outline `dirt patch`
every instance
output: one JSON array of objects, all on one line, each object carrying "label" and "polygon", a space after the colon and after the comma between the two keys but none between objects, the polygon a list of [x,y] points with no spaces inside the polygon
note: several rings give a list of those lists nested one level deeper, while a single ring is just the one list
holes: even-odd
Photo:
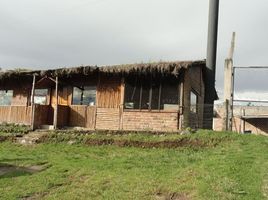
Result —
[{"label": "dirt patch", "polygon": [[29,175],[43,171],[50,167],[49,165],[35,165],[23,167],[19,166],[4,164],[0,164],[0,178],[6,175],[11,174],[17,174],[13,176],[17,176],[21,174],[31,174]]},{"label": "dirt patch", "polygon": [[175,193],[162,193],[160,192],[156,194],[155,199],[158,200],[190,200],[190,199],[186,194],[182,193],[183,194]]},{"label": "dirt patch", "polygon": [[1,135],[3,136],[0,135],[0,142],[10,141],[14,141],[15,139],[15,137],[11,136],[5,136]]},{"label": "dirt patch", "polygon": [[94,146],[109,145],[113,145],[121,147],[131,147],[150,148],[174,148],[185,147],[200,148],[212,146],[216,146],[218,144],[214,142],[209,144],[201,140],[195,139],[182,138],[182,139],[170,141],[169,140],[156,142],[135,141],[128,140],[124,140],[104,139],[89,139],[84,143],[87,145]]}]

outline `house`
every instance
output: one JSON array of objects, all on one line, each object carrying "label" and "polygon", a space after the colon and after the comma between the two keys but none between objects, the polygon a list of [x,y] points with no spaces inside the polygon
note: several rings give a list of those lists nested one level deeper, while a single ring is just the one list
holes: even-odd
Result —
[{"label": "house", "polygon": [[87,129],[108,130],[165,131],[177,131],[186,127],[201,128],[203,124],[204,96],[205,81],[204,69],[206,65],[205,59],[200,61],[166,62],[109,66],[98,67],[94,66],[84,66],[72,68],[66,68],[51,70],[27,71],[19,70],[7,71],[0,74],[0,122],[15,123],[31,125],[34,129],[41,128],[45,125],[50,125],[55,128],[72,127],[82,127]]},{"label": "house", "polygon": [[[234,116],[232,120],[232,131],[234,131],[240,133],[250,133],[266,135],[268,134],[268,107],[263,105],[257,106],[253,106],[235,105],[233,108],[233,114]],[[219,131],[225,130],[226,128],[226,121],[225,123],[226,117],[226,110],[225,112],[226,106],[221,104],[220,104],[215,106],[214,126],[214,130]]]}]

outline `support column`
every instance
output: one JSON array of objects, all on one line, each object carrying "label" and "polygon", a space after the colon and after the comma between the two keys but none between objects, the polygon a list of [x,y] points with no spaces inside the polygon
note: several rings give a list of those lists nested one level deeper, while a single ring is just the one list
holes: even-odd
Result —
[{"label": "support column", "polygon": [[34,128],[35,116],[35,106],[34,101],[35,87],[36,77],[34,74],[33,77],[32,87],[31,96],[31,129],[34,130],[35,126]]},{"label": "support column", "polygon": [[58,113],[58,76],[56,76],[56,79],[55,84],[56,82],[55,92],[56,102],[54,110],[54,118],[53,122],[54,130],[57,129],[57,125],[58,121],[57,119]]}]

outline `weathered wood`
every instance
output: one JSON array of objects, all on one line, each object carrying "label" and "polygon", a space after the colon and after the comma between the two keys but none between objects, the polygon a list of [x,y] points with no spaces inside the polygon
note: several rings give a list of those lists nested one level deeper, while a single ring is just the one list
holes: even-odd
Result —
[{"label": "weathered wood", "polygon": [[77,105],[72,105],[70,106],[69,117],[69,126],[74,127],[84,127],[90,129],[94,129],[95,127],[96,112],[96,108],[95,106]]},{"label": "weathered wood", "polygon": [[121,78],[118,76],[109,77],[105,76],[103,76],[101,77],[97,87],[97,107],[100,108],[119,108],[121,103]]},{"label": "weathered wood", "polygon": [[58,105],[58,110],[57,123],[58,127],[61,127],[68,126],[69,120],[69,111],[70,113],[69,109],[70,110],[69,106],[63,105]]},{"label": "weathered wood", "polygon": [[162,81],[160,80],[159,90],[158,103],[158,109],[160,112],[161,108],[161,102],[162,88]]},{"label": "weathered wood", "polygon": [[236,34],[234,31],[232,37],[231,46],[229,52],[229,57],[227,58],[232,59],[233,59],[235,44],[235,40]]},{"label": "weathered wood", "polygon": [[56,101],[54,109],[54,121],[53,123],[54,129],[57,129],[58,117],[58,77],[57,75],[56,80],[55,85],[56,83],[55,91],[55,95]]},{"label": "weathered wood", "polygon": [[22,124],[31,125],[31,106],[0,106],[0,123],[15,123]]},{"label": "weathered wood", "polygon": [[34,74],[33,77],[32,87],[31,96],[31,113],[32,111],[31,116],[31,129],[34,130],[35,116],[34,100],[35,83],[36,77]]},{"label": "weathered wood", "polygon": [[34,126],[35,128],[39,128],[42,125],[47,125],[51,124],[49,122],[49,113],[51,108],[52,110],[51,106],[47,105],[36,105],[34,106],[35,112],[35,121]]},{"label": "weathered wood", "polygon": [[123,77],[121,80],[121,90],[120,88],[121,92],[121,99],[119,114],[119,119],[120,117],[119,124],[119,129],[122,130],[123,128],[123,117],[124,105],[125,101],[124,103],[125,99],[124,101],[125,95],[125,80]]}]

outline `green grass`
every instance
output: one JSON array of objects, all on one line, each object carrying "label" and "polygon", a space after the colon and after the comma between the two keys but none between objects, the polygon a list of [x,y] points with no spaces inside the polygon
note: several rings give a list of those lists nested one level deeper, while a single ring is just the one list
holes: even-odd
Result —
[{"label": "green grass", "polygon": [[[29,196],[38,199],[140,199],[158,199],[162,197],[183,197],[187,199],[265,199],[268,191],[268,138],[263,136],[243,135],[207,132],[203,131],[190,136],[169,135],[169,136],[138,135],[120,136],[126,139],[149,141],[160,141],[164,138],[171,140],[182,137],[197,138],[207,141],[218,139],[221,143],[214,147],[198,148],[185,148],[169,149],[165,148],[153,149],[126,147],[106,146],[92,147],[81,144],[67,145],[66,140],[60,143],[46,143],[28,147],[16,145],[8,142],[0,143],[0,170],[3,165],[10,165],[24,167],[43,164],[49,167],[45,170],[34,174],[23,171],[14,171],[0,176],[0,199],[17,199]],[[109,135],[98,136],[94,135],[86,137],[113,137]]]}]

